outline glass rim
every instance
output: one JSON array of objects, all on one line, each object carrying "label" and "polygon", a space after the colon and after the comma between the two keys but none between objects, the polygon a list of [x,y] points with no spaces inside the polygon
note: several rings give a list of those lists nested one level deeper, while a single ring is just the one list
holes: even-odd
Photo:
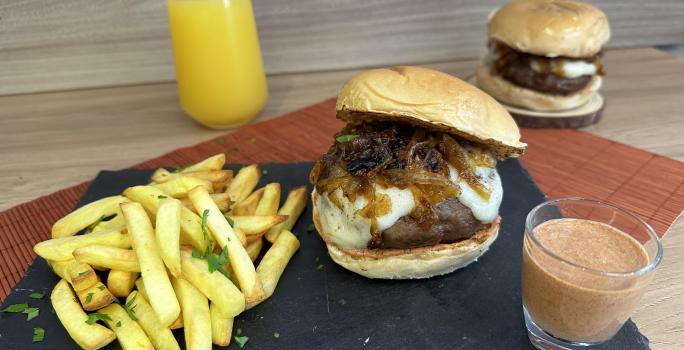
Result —
[{"label": "glass rim", "polygon": [[[528,214],[525,221],[525,234],[530,237],[534,244],[540,248],[545,253],[553,258],[571,266],[581,269],[587,272],[598,274],[605,276],[620,277],[641,276],[655,269],[659,264],[662,259],[663,249],[661,239],[650,225],[638,216],[622,208],[607,202],[593,199],[578,197],[566,197],[545,201],[534,207]],[[630,271],[622,272],[614,272],[601,270],[588,267],[569,261],[550,251],[537,239],[532,228],[532,219],[540,208],[561,202],[587,202],[612,208],[634,219],[645,228],[651,239],[654,239],[657,244],[657,253],[653,260],[647,265],[641,268]]]}]

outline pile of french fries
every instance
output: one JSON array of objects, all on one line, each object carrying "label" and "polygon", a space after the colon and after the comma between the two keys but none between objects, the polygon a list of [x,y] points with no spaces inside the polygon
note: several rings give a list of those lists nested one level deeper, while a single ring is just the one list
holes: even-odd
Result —
[{"label": "pile of french fries", "polygon": [[[127,188],[121,195],[104,198],[83,206],[57,221],[52,228],[52,239],[38,243],[34,248],[35,252],[46,260],[61,279],[51,292],[51,301],[58,318],[75,342],[84,349],[98,349],[117,339],[124,349],[180,349],[171,331],[183,327],[187,349],[210,349],[212,344],[227,346],[231,343],[233,318],[271,296],[287,264],[301,244],[290,231],[306,206],[307,196],[305,187],[293,188],[280,208],[280,183],[272,183],[255,190],[261,174],[257,164],[244,167],[234,176],[231,170],[223,170],[225,155],[219,154],[176,172],[159,169],[152,175],[151,184]],[[253,265],[265,244],[264,239],[271,243],[258,266]],[[101,280],[95,270],[108,271],[106,281]]]}]

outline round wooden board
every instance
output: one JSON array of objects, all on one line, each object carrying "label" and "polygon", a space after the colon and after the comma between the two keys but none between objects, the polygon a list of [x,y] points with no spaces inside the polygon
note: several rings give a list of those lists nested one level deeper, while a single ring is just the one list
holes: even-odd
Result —
[{"label": "round wooden board", "polygon": [[[502,106],[506,108],[516,121],[519,127],[532,128],[579,128],[591,125],[596,123],[601,119],[603,110],[606,104],[605,100],[601,94],[595,93],[586,104],[573,109],[555,112],[551,112],[535,111],[513,106],[500,102]],[[470,84],[477,85],[475,77],[471,76],[467,80]]]}]

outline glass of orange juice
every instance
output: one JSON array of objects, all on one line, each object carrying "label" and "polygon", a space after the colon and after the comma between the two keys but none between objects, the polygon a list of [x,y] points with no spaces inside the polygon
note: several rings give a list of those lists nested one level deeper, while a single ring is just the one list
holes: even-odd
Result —
[{"label": "glass of orange juice", "polygon": [[222,129],[235,127],[251,120],[261,111],[268,97],[267,85],[265,76],[251,0],[168,0],[168,16],[174,56],[179,97],[183,110],[195,120],[208,127]]}]

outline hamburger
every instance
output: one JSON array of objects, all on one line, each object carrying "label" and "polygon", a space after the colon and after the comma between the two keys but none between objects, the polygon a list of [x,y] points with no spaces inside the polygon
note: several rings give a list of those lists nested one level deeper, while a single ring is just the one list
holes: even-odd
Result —
[{"label": "hamburger", "polygon": [[610,29],[606,15],[593,5],[571,0],[516,0],[502,7],[492,15],[488,25],[488,52],[479,66],[476,74],[478,86],[493,97],[507,104],[539,111],[555,111],[571,109],[584,105],[601,86],[603,73],[602,56],[602,46],[610,39]]},{"label": "hamburger", "polygon": [[315,165],[309,177],[313,185],[312,198],[314,223],[333,260],[344,268],[370,278],[401,279],[424,278],[449,273],[474,261],[487,250],[497,237],[501,219],[497,213],[504,193],[496,167],[496,160],[520,156],[526,147],[520,140],[519,129],[507,111],[494,99],[475,87],[447,74],[425,68],[404,66],[369,70],[356,75],[343,86],[337,98],[336,116],[347,124],[336,136],[334,143]]}]

